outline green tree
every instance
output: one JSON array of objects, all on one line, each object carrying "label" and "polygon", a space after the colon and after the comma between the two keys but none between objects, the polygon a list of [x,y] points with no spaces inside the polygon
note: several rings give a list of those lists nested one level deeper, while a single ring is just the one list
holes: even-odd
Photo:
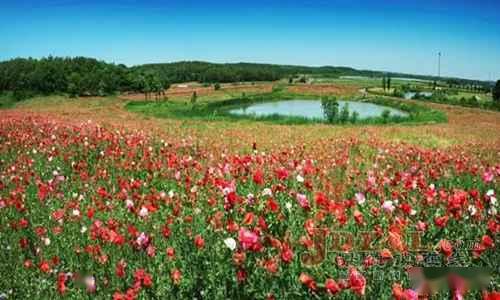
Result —
[{"label": "green tree", "polygon": [[331,99],[330,99],[326,97],[321,100],[321,103],[322,108],[326,121],[329,123],[333,123],[337,122],[339,109],[339,104],[336,99],[335,97]]},{"label": "green tree", "polygon": [[197,95],[196,91],[194,91],[191,97],[190,101],[193,108],[194,108],[195,104],[196,106],[197,99]]},{"label": "green tree", "polygon": [[68,86],[67,90],[71,97],[75,97],[80,95],[82,94],[81,77],[79,73],[74,72],[69,76],[68,81]]},{"label": "green tree", "polygon": [[221,86],[220,83],[215,83],[214,86],[214,90],[217,90],[215,91],[220,90]]},{"label": "green tree", "polygon": [[360,114],[356,111],[353,111],[350,119],[350,122],[354,124],[358,121],[359,115]]},{"label": "green tree", "polygon": [[384,91],[386,90],[386,86],[387,86],[386,82],[386,78],[387,77],[383,76],[382,81],[382,87]]},{"label": "green tree", "polygon": [[387,78],[387,89],[390,90],[391,88],[391,79],[390,74]]},{"label": "green tree", "polygon": [[342,108],[340,112],[339,119],[340,123],[346,123],[349,119],[350,112],[349,111],[349,107],[347,103],[342,107]]},{"label": "green tree", "polygon": [[495,87],[493,89],[492,95],[493,97],[494,102],[495,100],[496,105],[500,106],[500,80],[497,80]]},{"label": "green tree", "polygon": [[390,115],[390,110],[386,109],[382,112],[381,116],[383,120],[383,123],[387,123],[389,119]]}]

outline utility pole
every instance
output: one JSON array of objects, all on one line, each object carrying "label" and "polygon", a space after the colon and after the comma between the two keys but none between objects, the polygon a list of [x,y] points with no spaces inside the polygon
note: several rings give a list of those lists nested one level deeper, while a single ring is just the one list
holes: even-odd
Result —
[{"label": "utility pole", "polygon": [[438,79],[440,79],[441,69],[441,52],[438,52]]}]

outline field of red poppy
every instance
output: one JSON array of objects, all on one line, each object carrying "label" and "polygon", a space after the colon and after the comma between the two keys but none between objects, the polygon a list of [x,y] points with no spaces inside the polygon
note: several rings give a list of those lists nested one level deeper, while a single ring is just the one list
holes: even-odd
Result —
[{"label": "field of red poppy", "polygon": [[[497,213],[500,170],[500,113],[433,104],[427,104],[448,113],[448,124],[366,126],[280,125],[247,121],[219,122],[154,119],[124,111],[125,100],[115,98],[73,99],[50,97],[26,102],[13,110],[0,112],[0,292],[14,299],[80,298],[119,299],[293,299],[316,298],[416,299],[429,297],[435,292],[435,298],[498,299],[500,289],[498,239],[500,220]],[[485,283],[473,282],[455,274],[448,276],[450,290],[438,290],[436,281],[422,280],[426,272],[419,267],[465,267],[491,271]]]}]

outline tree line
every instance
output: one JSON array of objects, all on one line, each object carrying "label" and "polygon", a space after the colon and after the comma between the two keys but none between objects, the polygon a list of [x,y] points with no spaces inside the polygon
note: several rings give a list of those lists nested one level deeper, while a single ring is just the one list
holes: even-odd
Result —
[{"label": "tree line", "polygon": [[164,80],[153,70],[136,70],[123,65],[119,65],[108,63],[91,58],[82,57],[66,58],[50,56],[42,59],[18,58],[7,61],[0,62],[0,91],[11,91],[16,99],[21,99],[40,94],[44,95],[58,93],[66,93],[72,96],[104,96],[127,91],[144,92],[147,96],[153,94],[159,95],[170,86],[169,82]]},{"label": "tree line", "polygon": [[[147,98],[153,95],[159,97],[173,83],[196,81],[220,87],[219,83],[259,81],[273,81],[285,78],[304,78],[305,74],[315,76],[329,77],[350,76],[386,77],[409,76],[405,74],[353,69],[348,67],[335,67],[329,66],[317,67],[247,63],[234,63],[220,64],[192,61],[156,64],[148,64],[130,67],[120,64],[107,63],[93,58],[81,57],[54,57],[50,56],[42,59],[24,58],[18,58],[0,62],[0,92],[11,91],[17,100],[39,94],[67,93],[72,96],[103,96],[123,92],[140,92],[145,93]],[[453,83],[467,84],[467,80],[457,81]],[[424,76],[410,75],[414,78],[429,78]],[[300,83],[306,80],[296,80]]]}]

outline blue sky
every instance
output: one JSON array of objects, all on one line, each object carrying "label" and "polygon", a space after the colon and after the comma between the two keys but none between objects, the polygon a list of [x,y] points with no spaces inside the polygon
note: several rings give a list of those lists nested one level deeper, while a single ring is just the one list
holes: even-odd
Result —
[{"label": "blue sky", "polygon": [[184,60],[202,60],[216,62],[256,62],[303,65],[330,65],[421,74],[437,74],[437,52],[442,51],[442,75],[479,79],[500,79],[500,0],[478,0],[474,1],[448,0],[405,1],[399,0],[376,1],[340,0],[268,1],[257,0],[250,1],[180,1],[138,0],[104,1],[45,0],[35,1],[21,0],[11,1],[0,1],[0,61],[14,57],[71,56],[88,56],[127,65]]}]

